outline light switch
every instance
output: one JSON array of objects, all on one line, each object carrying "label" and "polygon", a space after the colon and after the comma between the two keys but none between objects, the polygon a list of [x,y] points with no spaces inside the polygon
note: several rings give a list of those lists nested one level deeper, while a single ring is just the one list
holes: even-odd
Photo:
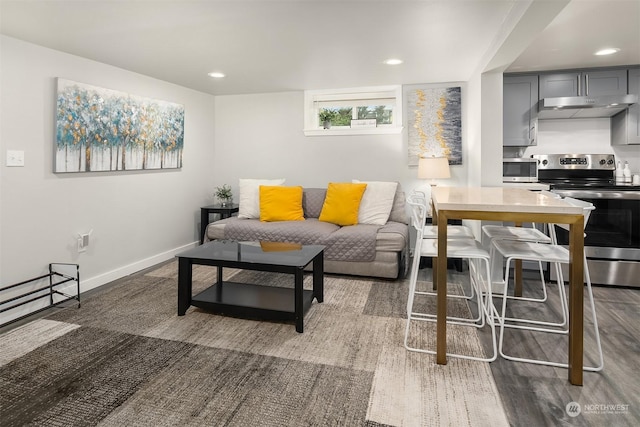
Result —
[{"label": "light switch", "polygon": [[20,150],[7,150],[6,162],[6,166],[11,167],[23,167],[25,162],[24,155],[24,151]]}]

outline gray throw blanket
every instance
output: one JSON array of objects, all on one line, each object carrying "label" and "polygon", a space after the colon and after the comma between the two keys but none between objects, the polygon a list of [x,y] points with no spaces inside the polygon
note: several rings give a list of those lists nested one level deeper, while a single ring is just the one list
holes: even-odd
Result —
[{"label": "gray throw blanket", "polygon": [[341,227],[334,224],[319,221],[313,217],[302,221],[261,222],[256,219],[239,219],[234,217],[225,221],[224,235],[225,239],[240,241],[270,241],[299,243],[305,245],[325,245],[324,255],[327,260],[368,262],[375,260],[376,246],[376,236],[380,226],[363,224]]}]

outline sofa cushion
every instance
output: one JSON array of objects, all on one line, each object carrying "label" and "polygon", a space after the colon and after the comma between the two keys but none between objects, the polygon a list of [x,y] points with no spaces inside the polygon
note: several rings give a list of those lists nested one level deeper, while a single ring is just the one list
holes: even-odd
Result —
[{"label": "sofa cushion", "polygon": [[327,189],[325,188],[305,188],[303,191],[303,206],[304,214],[306,218],[319,218],[325,198]]},{"label": "sofa cushion", "polygon": [[268,222],[273,221],[299,221],[304,220],[302,202],[303,188],[300,186],[291,187],[279,186],[259,186],[260,220]]},{"label": "sofa cushion", "polygon": [[399,252],[405,250],[409,245],[409,229],[406,224],[398,223],[400,222],[389,221],[388,223],[380,227],[376,236],[376,251],[382,251]]},{"label": "sofa cushion", "polygon": [[239,179],[239,208],[238,217],[243,218],[260,218],[259,191],[259,185],[265,185],[270,186],[283,185],[286,179]]},{"label": "sofa cushion", "polygon": [[400,184],[398,184],[392,208],[389,217],[389,221],[398,222],[404,224],[408,224],[409,222],[408,214],[407,214],[405,202],[405,195],[401,188]]},{"label": "sofa cushion", "polygon": [[[404,224],[390,221],[385,225],[379,228],[376,237],[376,241],[375,250],[378,252],[382,251],[395,252],[403,251],[407,247],[409,239],[408,226]],[[225,229],[228,224],[232,222],[247,221],[236,217],[231,217],[210,223],[207,228],[206,233],[207,240],[222,240],[230,237],[229,233],[225,235]],[[308,218],[312,221],[296,222],[298,224],[307,226],[309,224],[322,224],[330,228],[323,227],[323,231],[335,230],[338,226],[328,223],[324,223],[318,222],[316,218]],[[288,236],[290,241],[294,240],[293,236]],[[257,238],[251,237],[247,240],[257,240]],[[260,222],[257,220],[251,220],[255,222]],[[272,223],[262,223],[266,225]],[[301,240],[295,240],[301,243]]]},{"label": "sofa cushion", "polygon": [[[240,241],[269,241],[299,243],[305,245],[325,245],[324,253],[325,259],[348,261],[370,261],[375,258],[377,233],[380,226],[360,224],[343,227],[330,223],[311,218],[304,221],[293,221],[263,222],[256,219],[241,219],[234,216],[209,225],[208,230],[224,222],[223,235],[224,239]],[[213,231],[208,231],[208,237],[213,235]]]},{"label": "sofa cushion", "polygon": [[362,183],[355,184],[353,183],[329,183],[324,203],[319,218],[320,221],[327,222],[343,226],[354,225],[358,223],[358,213],[361,200],[367,185]]},{"label": "sofa cushion", "polygon": [[398,182],[363,181],[353,180],[354,183],[366,183],[367,186],[362,198],[358,214],[358,223],[363,224],[383,225],[387,223],[393,204]]}]

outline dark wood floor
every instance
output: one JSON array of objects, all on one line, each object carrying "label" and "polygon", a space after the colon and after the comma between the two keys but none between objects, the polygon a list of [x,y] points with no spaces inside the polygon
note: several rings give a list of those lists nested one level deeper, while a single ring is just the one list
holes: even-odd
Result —
[{"label": "dark wood floor", "polygon": [[[640,426],[640,290],[594,286],[593,289],[605,363],[603,371],[597,373],[585,372],[583,387],[569,385],[567,369],[511,361],[501,358],[491,363],[491,369],[511,426],[549,426],[568,425],[591,426]],[[544,333],[510,330],[505,333],[505,347],[511,349],[507,354],[565,362],[567,358],[568,336]],[[552,286],[547,304],[514,302],[514,309],[532,316],[551,316],[560,319],[558,287]],[[585,366],[596,362],[595,341],[593,335],[592,319],[585,293]],[[541,296],[540,281],[533,278],[526,278],[524,288],[529,296]],[[580,404],[581,413],[573,418],[568,415],[566,408],[571,401]],[[488,352],[491,344],[489,329],[485,327],[480,333],[483,344]],[[449,274],[462,278],[464,274],[449,270]],[[420,272],[430,276],[430,268]]]},{"label": "dark wood floor", "polygon": [[[584,372],[584,387],[569,385],[566,369],[510,361],[500,358],[490,364],[510,425],[515,426],[640,426],[640,290],[593,286],[605,362],[604,370],[598,373]],[[530,357],[545,357],[561,362],[566,360],[567,336],[509,331],[504,340],[515,354]],[[548,304],[518,306],[527,313],[536,316],[546,312],[559,317],[559,303],[557,288],[551,288]],[[585,304],[585,363],[593,363],[595,344],[590,327],[591,314]],[[539,280],[525,279],[525,290],[528,296],[540,295]],[[581,413],[575,417],[570,417],[565,410],[570,401],[580,403]],[[468,280],[466,271],[460,272],[449,270],[450,279],[463,284]],[[479,332],[481,340],[487,351],[491,348],[490,334],[486,327]],[[46,316],[45,312],[0,329],[0,333],[41,316]],[[431,268],[420,269],[420,280],[431,281]]]}]

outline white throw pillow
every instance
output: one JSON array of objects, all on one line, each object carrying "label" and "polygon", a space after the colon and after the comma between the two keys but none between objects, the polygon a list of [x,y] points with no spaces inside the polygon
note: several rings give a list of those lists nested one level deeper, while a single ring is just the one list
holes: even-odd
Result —
[{"label": "white throw pillow", "polygon": [[238,217],[248,219],[260,218],[259,188],[261,185],[270,186],[276,186],[283,185],[286,179],[239,179],[239,208]]},{"label": "white throw pillow", "polygon": [[392,182],[366,181],[351,180],[355,183],[366,183],[367,186],[361,201],[358,216],[358,222],[364,224],[383,225],[387,223],[393,204],[398,182]]}]

